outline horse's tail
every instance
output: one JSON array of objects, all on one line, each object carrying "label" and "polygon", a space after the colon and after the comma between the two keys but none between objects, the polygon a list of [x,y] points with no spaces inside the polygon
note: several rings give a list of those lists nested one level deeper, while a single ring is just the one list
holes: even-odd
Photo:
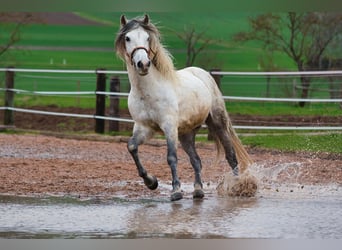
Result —
[{"label": "horse's tail", "polygon": [[220,91],[217,87],[216,83],[213,81],[214,89],[215,101],[214,101],[210,116],[210,119],[212,119],[212,122],[218,124],[212,127],[211,134],[215,142],[217,150],[217,160],[215,163],[216,165],[221,158],[222,153],[223,155],[224,149],[221,140],[220,135],[218,135],[217,130],[215,133],[215,127],[220,127],[220,129],[224,130],[224,134],[228,135],[228,137],[233,147],[238,161],[240,173],[243,173],[253,162],[245,148],[241,142],[232,124],[227,111]]},{"label": "horse's tail", "polygon": [[241,172],[242,173],[247,169],[249,165],[253,163],[253,162],[245,148],[241,142],[233,127],[230,119],[228,117],[227,131],[232,142],[237,158],[239,165],[239,169]]},{"label": "horse's tail", "polygon": [[[231,122],[227,114],[226,114],[224,120],[223,118],[222,125],[226,124],[224,125],[226,126],[222,129],[225,129],[228,136],[234,149],[237,159],[240,173],[243,173],[253,162],[245,148],[241,142],[233,127]],[[224,152],[224,149],[221,140],[221,138],[214,132],[215,133],[211,133],[211,135],[216,145],[217,150],[217,154],[216,161],[214,164],[217,165],[221,158]]]}]

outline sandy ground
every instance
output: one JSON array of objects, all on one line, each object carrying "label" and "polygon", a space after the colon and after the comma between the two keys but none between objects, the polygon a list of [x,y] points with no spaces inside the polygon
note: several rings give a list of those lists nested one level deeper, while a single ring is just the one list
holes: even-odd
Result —
[{"label": "sandy ground", "polygon": [[[166,162],[166,147],[164,142],[160,140],[152,140],[148,145],[140,146],[140,155],[142,161],[149,172],[157,177],[162,184],[156,191],[151,191],[146,188],[138,175],[133,161],[126,148],[127,137],[118,137],[91,135],[74,138],[59,138],[55,136],[24,134],[0,134],[0,194],[39,196],[50,195],[67,195],[79,197],[109,197],[118,196],[133,197],[167,195],[171,187],[171,176],[169,168]],[[295,183],[301,186],[333,184],[342,185],[342,156],[329,154],[287,153],[249,148],[248,151],[255,163],[250,167],[250,171],[255,174],[265,187],[269,183]],[[202,174],[205,191],[216,187],[224,174],[231,171],[224,159],[214,168],[216,153],[213,143],[198,143],[197,148],[202,159],[203,167]],[[179,159],[179,176],[182,183],[190,185],[193,181],[193,172],[186,155],[180,147],[178,151]]]},{"label": "sandy ground", "polygon": [[[126,149],[126,138],[115,137],[95,136],[69,139],[38,135],[13,135],[0,133],[0,194],[29,195],[69,195],[82,197],[87,196],[112,196],[123,195],[129,197],[164,195],[166,190],[171,188],[171,176],[169,168],[166,162],[166,148],[164,142],[155,141],[140,148],[142,161],[149,172],[157,177],[167,187],[161,186],[157,191],[149,191],[143,184],[137,173],[134,163]],[[250,169],[260,180],[264,185],[268,183],[294,183],[300,186],[333,184],[342,185],[342,156],[330,154],[290,153],[284,153],[276,151],[255,149],[247,149],[255,163]],[[93,131],[94,121],[67,119],[63,117],[54,118],[45,116],[22,114],[16,114],[15,123],[16,128],[56,131]],[[213,144],[198,144],[198,152],[202,158],[203,168],[202,174],[205,185],[205,190],[216,186],[224,174],[231,170],[223,159],[217,167],[212,166],[216,156]],[[340,124],[342,118],[310,117],[298,120],[281,117],[271,118],[274,120],[238,116],[231,119],[241,125],[248,125],[257,120],[258,125],[283,125],[284,121],[289,125],[333,125]],[[49,24],[98,25],[98,23],[83,19],[72,13],[39,13],[30,21]],[[179,148],[179,175],[182,183],[193,183],[193,171],[184,152]],[[20,18],[21,13],[14,13],[12,17],[1,15],[0,20],[5,21],[11,21]],[[74,113],[84,113],[88,110],[67,110]],[[119,130],[131,130],[130,126],[122,125]],[[53,107],[49,107],[49,111],[58,111]],[[3,113],[0,111],[0,119],[2,120]],[[288,124],[289,119],[292,123]]]}]

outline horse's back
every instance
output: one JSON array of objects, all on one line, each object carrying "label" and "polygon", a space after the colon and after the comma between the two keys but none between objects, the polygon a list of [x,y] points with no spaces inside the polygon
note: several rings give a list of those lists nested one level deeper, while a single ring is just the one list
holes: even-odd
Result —
[{"label": "horse's back", "polygon": [[[213,78],[208,71],[198,67],[195,67],[191,66],[193,67],[188,67],[177,71],[177,74],[181,80],[181,82],[183,78],[183,84],[187,84],[196,85],[196,87],[207,87],[212,93],[212,91],[216,92],[217,86],[214,79]],[[192,79],[188,82],[184,82],[184,78],[188,78],[187,77]]]},{"label": "horse's back", "polygon": [[[195,89],[196,92],[204,92],[208,101],[213,101],[217,100],[217,97],[222,100],[222,96],[220,91],[214,79],[209,72],[201,68],[197,67],[188,67],[177,71],[178,78],[180,79],[180,82],[183,89],[191,88]],[[211,103],[214,105],[216,104]]]},{"label": "horse's back", "polygon": [[216,85],[210,74],[206,71],[200,68],[194,67],[189,67],[177,71],[177,75],[179,80],[178,99],[179,109],[179,133],[183,130],[191,129],[200,125],[204,123],[208,116],[213,104],[215,98],[214,95],[215,91],[213,85]]},{"label": "horse's back", "polygon": [[204,74],[208,73],[208,72],[201,68],[194,66],[189,66],[191,67],[187,67],[177,71],[179,72],[177,73],[185,72],[189,72],[195,75]]},{"label": "horse's back", "polygon": [[[193,96],[198,99],[202,102],[210,101],[212,97],[213,80],[210,74],[206,71],[200,68],[196,67],[189,67],[177,71],[177,75],[179,80],[180,86],[180,91],[179,95],[187,99]],[[194,101],[195,105],[197,101]]]},{"label": "horse's back", "polygon": [[204,81],[211,78],[210,74],[207,71],[201,68],[192,66],[191,67],[187,67],[177,71],[177,74],[181,76],[185,75],[189,75],[189,74],[198,78]]}]

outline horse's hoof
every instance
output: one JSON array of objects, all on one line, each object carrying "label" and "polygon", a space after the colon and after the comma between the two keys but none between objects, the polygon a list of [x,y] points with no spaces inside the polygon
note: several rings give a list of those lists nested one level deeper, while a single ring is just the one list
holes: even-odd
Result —
[{"label": "horse's hoof", "polygon": [[179,200],[183,198],[183,195],[181,191],[175,191],[177,192],[173,192],[171,195],[171,201],[175,201]]},{"label": "horse's hoof", "polygon": [[233,170],[233,174],[234,176],[238,176],[239,174],[239,168],[236,166]]},{"label": "horse's hoof", "polygon": [[204,194],[203,190],[199,189],[195,189],[193,193],[193,199],[203,199],[204,195]]},{"label": "horse's hoof", "polygon": [[156,177],[154,176],[150,176],[144,180],[145,185],[151,190],[153,190],[157,189],[158,185],[158,181]]}]

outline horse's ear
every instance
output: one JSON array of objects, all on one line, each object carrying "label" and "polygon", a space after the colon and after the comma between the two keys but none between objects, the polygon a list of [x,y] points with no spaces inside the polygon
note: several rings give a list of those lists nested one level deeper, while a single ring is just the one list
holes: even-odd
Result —
[{"label": "horse's ear", "polygon": [[149,24],[149,17],[146,13],[143,20],[143,22],[145,25]]},{"label": "horse's ear", "polygon": [[125,26],[127,24],[127,20],[125,16],[126,15],[121,15],[120,21],[121,25],[121,27]]}]

